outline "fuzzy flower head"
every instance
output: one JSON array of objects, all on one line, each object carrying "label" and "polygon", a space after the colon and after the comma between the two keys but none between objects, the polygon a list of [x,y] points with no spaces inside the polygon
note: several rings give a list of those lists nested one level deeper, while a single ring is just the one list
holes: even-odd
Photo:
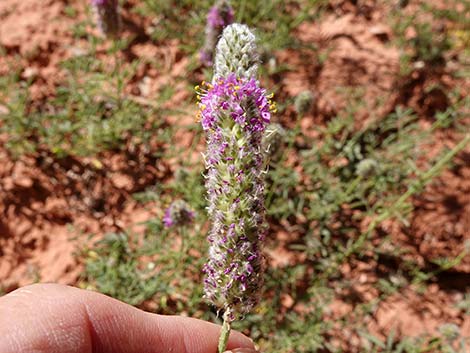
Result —
[{"label": "fuzzy flower head", "polygon": [[185,201],[181,200],[173,201],[166,210],[163,219],[164,226],[168,228],[175,226],[182,226],[190,224],[194,220],[195,212],[191,208]]},{"label": "fuzzy flower head", "polygon": [[273,95],[267,95],[265,90],[259,87],[259,82],[255,78],[237,77],[234,72],[225,77],[220,77],[212,83],[203,83],[202,87],[196,87],[199,101],[199,119],[206,134],[207,142],[207,151],[205,159],[207,169],[206,182],[209,203],[208,211],[212,219],[212,226],[208,238],[210,243],[209,260],[204,269],[205,275],[205,296],[217,306],[225,308],[233,317],[249,312],[258,301],[263,281],[263,270],[264,264],[261,247],[265,232],[264,211],[264,174],[267,162],[261,147],[262,136],[271,118],[271,112],[275,110],[275,105],[270,99]]},{"label": "fuzzy flower head", "polygon": [[234,17],[234,12],[228,0],[220,0],[208,11],[207,20],[205,31],[205,42],[204,46],[200,52],[200,61],[206,66],[212,66],[214,52],[217,41],[225,27],[233,23]]},{"label": "fuzzy flower head", "polygon": [[101,31],[104,35],[110,38],[116,38],[119,34],[122,26],[119,5],[118,0],[91,0],[91,5],[93,6],[95,13],[97,25]]},{"label": "fuzzy flower head", "polygon": [[260,87],[257,78],[258,59],[255,36],[246,25],[233,24],[225,28],[217,46],[213,81],[196,87],[199,109],[198,118],[206,134],[207,150],[204,156],[207,170],[205,177],[208,200],[208,212],[212,223],[208,238],[210,244],[208,261],[203,270],[206,275],[204,282],[205,297],[215,305],[225,310],[224,316],[231,320],[250,311],[258,303],[263,282],[264,262],[261,249],[265,235],[264,182],[267,160],[261,145],[262,137],[271,119],[271,112],[275,110],[275,104],[271,101],[272,95],[267,95],[265,90]]},{"label": "fuzzy flower head", "polygon": [[257,77],[259,62],[260,61],[254,33],[250,30],[248,26],[242,24],[234,23],[225,28],[217,45],[215,58],[214,75],[214,81],[221,77],[226,77],[232,73],[236,74],[237,77],[246,78],[250,78]]}]

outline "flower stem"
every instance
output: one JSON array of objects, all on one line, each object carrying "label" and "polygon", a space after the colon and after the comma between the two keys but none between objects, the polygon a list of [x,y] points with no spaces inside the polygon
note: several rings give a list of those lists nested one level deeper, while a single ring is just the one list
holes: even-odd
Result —
[{"label": "flower stem", "polygon": [[181,270],[184,275],[184,271],[186,259],[186,246],[185,241],[186,235],[186,231],[185,227],[180,227],[180,231],[181,243],[178,258],[178,262],[181,267]]},{"label": "flower stem", "polygon": [[219,336],[218,352],[221,353],[225,352],[230,334],[231,328],[230,322],[231,324],[230,315],[230,310],[226,310],[223,317],[224,318],[223,325],[222,325],[220,337]]},{"label": "flower stem", "polygon": [[113,75],[115,76],[116,80],[116,98],[117,102],[118,110],[121,109],[122,104],[123,82],[122,70],[121,68],[122,64],[121,60],[119,53],[121,49],[121,43],[119,43],[118,39],[113,39],[112,44],[112,51],[114,58],[114,71]]}]

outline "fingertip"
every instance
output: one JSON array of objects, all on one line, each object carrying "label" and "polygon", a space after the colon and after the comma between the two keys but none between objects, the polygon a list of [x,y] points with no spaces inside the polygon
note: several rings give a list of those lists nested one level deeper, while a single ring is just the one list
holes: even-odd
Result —
[{"label": "fingertip", "polygon": [[240,332],[232,330],[230,334],[230,335],[227,347],[229,349],[245,349],[254,350],[255,346],[251,338],[248,337]]},{"label": "fingertip", "polygon": [[[27,347],[38,344],[51,350],[60,348],[62,352],[88,351],[93,347],[102,352],[125,353],[142,352],[160,352],[162,347],[171,347],[174,353],[197,353],[216,352],[221,326],[201,320],[186,317],[157,315],[144,312],[104,295],[67,286],[54,284],[38,284],[24,287],[0,299],[0,307],[4,315],[0,314],[0,335],[5,332],[9,335],[9,339],[0,340],[0,352],[19,352],[18,347]],[[232,331],[226,348],[235,353],[249,353],[256,352],[252,340],[240,332]],[[11,331],[11,324],[16,327],[15,332]]]}]

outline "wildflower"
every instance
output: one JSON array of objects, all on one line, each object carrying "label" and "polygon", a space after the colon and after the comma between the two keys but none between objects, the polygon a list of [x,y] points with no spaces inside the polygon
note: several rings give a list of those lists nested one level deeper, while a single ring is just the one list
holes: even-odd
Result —
[{"label": "wildflower", "polygon": [[97,20],[97,25],[101,31],[104,35],[110,38],[117,38],[121,29],[121,19],[119,5],[118,0],[90,0],[95,12]]},{"label": "wildflower", "polygon": [[294,105],[295,110],[298,114],[302,115],[308,113],[312,107],[314,99],[312,92],[308,91],[302,91],[302,92],[298,94],[295,100]]},{"label": "wildflower", "polygon": [[164,226],[168,228],[175,226],[183,226],[189,224],[193,221],[195,216],[195,212],[191,208],[185,201],[181,200],[176,201],[172,202],[165,212],[163,219]]},{"label": "wildflower", "polygon": [[225,27],[233,22],[234,16],[234,12],[228,0],[219,0],[210,10],[207,16],[207,22],[205,30],[205,44],[203,48],[200,52],[200,59],[203,64],[210,67],[213,63],[213,54],[217,41]]},{"label": "wildflower", "polygon": [[[209,204],[208,212],[212,219],[212,226],[208,236],[210,244],[209,260],[205,266],[205,296],[217,306],[225,309],[225,322],[233,320],[237,315],[247,313],[258,302],[263,280],[263,257],[261,253],[261,245],[265,235],[264,202],[264,177],[266,166],[266,159],[261,147],[262,138],[270,119],[274,104],[256,79],[257,60],[255,38],[247,26],[234,24],[225,29],[217,47],[214,82],[204,84],[198,89],[199,103],[199,118],[206,134],[207,148],[205,160],[207,170],[206,183]],[[234,48],[243,48],[244,58],[233,52]],[[220,52],[229,49],[224,55]]]},{"label": "wildflower", "polygon": [[259,87],[255,79],[239,79],[232,73],[226,78],[220,78],[202,97],[200,104],[202,125],[207,137],[207,152],[205,156],[207,170],[206,183],[209,203],[208,212],[212,217],[213,223],[208,239],[210,243],[210,258],[204,269],[207,276],[205,282],[206,297],[218,305],[242,313],[248,312],[258,301],[258,293],[262,284],[262,257],[260,251],[260,244],[264,236],[264,204],[263,195],[264,191],[263,174],[265,167],[265,159],[261,149],[261,138],[270,119],[269,102],[264,90]]}]

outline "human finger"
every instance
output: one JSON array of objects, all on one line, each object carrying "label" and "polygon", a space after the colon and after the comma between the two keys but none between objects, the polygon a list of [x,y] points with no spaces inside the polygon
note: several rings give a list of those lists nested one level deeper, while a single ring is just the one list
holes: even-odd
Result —
[{"label": "human finger", "polygon": [[[37,284],[18,289],[0,299],[0,352],[5,353],[57,353],[161,353],[165,352],[180,353],[216,353],[220,326],[200,320],[176,316],[166,316],[147,313],[119,301],[98,293],[56,284]],[[236,348],[254,349],[252,340],[237,332],[232,332],[227,349],[232,350]]]}]

